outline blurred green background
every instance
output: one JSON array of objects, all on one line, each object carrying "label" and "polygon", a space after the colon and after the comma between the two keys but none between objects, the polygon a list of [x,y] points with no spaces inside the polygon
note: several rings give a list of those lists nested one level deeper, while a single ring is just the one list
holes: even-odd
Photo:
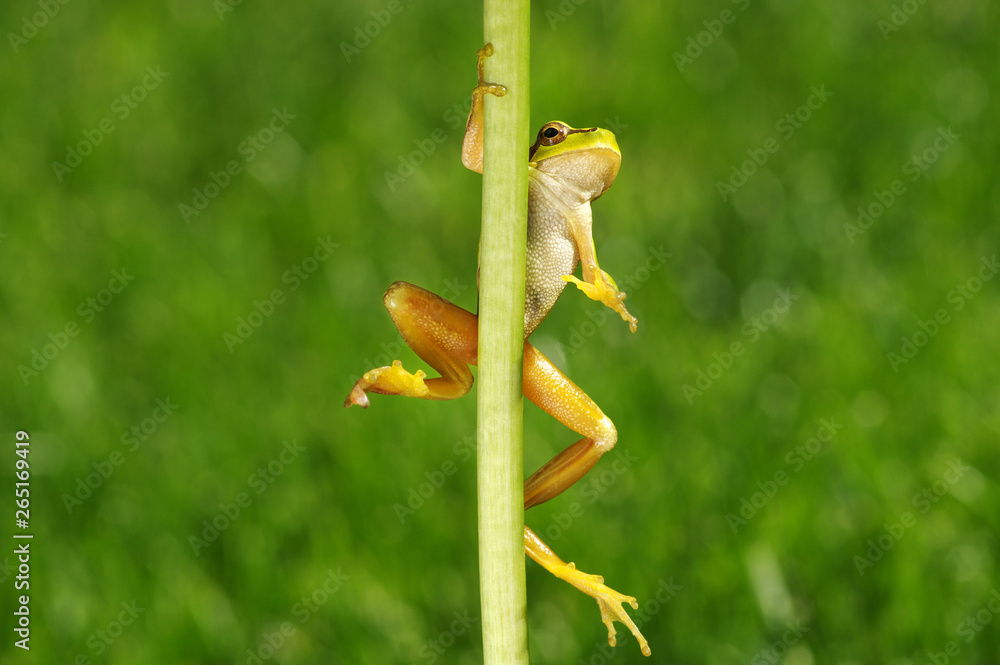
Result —
[{"label": "blurred green background", "polygon": [[[458,149],[482,31],[479,4],[418,2],[242,3],[183,0],[154,4],[15,1],[1,8],[0,213],[3,474],[2,657],[4,663],[480,663],[473,396],[447,404],[375,397],[368,412],[341,406],[354,377],[396,356],[411,370],[424,366],[400,341],[380,301],[391,281],[410,280],[474,310],[481,178],[461,167]],[[594,208],[597,252],[640,322],[638,333],[570,289],[532,340],[592,396],[617,425],[622,465],[607,456],[581,484],[525,517],[561,556],[639,599],[638,620],[654,651],[647,662],[623,626],[611,651],[594,602],[528,562],[528,613],[534,663],[994,663],[1000,661],[998,436],[1000,431],[998,252],[997,6],[982,0],[823,3],[791,0],[665,3],[535,2],[532,27],[532,125],[554,119],[615,130],[624,157],[619,179]],[[14,432],[31,435],[31,652],[14,648]],[[526,475],[578,437],[529,404],[525,407]]]}]

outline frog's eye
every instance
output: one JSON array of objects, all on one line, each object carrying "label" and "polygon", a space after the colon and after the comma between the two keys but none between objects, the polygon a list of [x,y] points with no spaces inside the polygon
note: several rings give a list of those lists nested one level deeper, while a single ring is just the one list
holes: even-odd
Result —
[{"label": "frog's eye", "polygon": [[544,126],[540,131],[538,137],[538,141],[540,145],[548,146],[555,145],[563,141],[567,136],[569,128],[564,124],[556,122],[552,122]]},{"label": "frog's eye", "polygon": [[529,158],[533,157],[538,148],[542,146],[552,146],[561,143],[571,131],[569,127],[559,122],[551,122],[543,126],[539,132],[536,140],[529,150]]}]

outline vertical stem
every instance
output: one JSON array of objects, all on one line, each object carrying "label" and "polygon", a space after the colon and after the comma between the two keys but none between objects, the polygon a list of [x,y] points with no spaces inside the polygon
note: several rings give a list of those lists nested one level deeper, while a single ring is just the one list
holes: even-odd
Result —
[{"label": "vertical stem", "polygon": [[483,178],[483,217],[481,237],[479,301],[478,468],[480,568],[484,665],[528,665],[523,517],[523,419],[522,372],[527,196],[526,140],[529,136],[528,98],[529,54],[529,0],[484,0],[485,38],[494,45],[494,55],[486,60],[486,80],[504,85],[508,92],[502,99],[486,95],[485,138]]}]

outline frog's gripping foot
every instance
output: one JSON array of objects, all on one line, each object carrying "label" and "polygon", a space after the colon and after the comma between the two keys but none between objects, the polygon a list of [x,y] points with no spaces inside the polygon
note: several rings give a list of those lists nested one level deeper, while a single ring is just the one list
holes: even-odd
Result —
[{"label": "frog's gripping foot", "polygon": [[477,63],[478,79],[476,87],[472,90],[472,104],[466,128],[466,132],[463,138],[462,159],[463,165],[467,168],[478,173],[482,173],[484,116],[484,95],[489,94],[499,97],[506,95],[506,88],[502,85],[485,82],[485,59],[493,54],[494,49],[491,43],[487,43],[484,47],[477,51]]},{"label": "frog's gripping foot", "polygon": [[506,89],[503,85],[495,84],[490,84],[485,82],[485,59],[493,55],[494,49],[492,43],[487,43],[485,46],[477,51],[477,61],[478,83],[472,94],[482,97],[485,94],[492,94],[496,96],[501,97],[506,94]]},{"label": "frog's gripping foot", "polygon": [[574,563],[570,562],[550,569],[553,574],[595,599],[601,612],[601,619],[608,629],[608,641],[610,646],[616,646],[616,631],[613,625],[613,621],[618,621],[626,625],[639,643],[642,653],[647,657],[651,655],[650,647],[634,622],[621,605],[626,602],[630,604],[633,609],[638,609],[637,600],[633,597],[622,594],[606,586],[602,576],[588,574],[578,570]]},{"label": "frog's gripping foot", "polygon": [[619,621],[628,627],[637,640],[644,655],[648,656],[652,653],[647,642],[622,606],[622,602],[628,602],[634,609],[638,609],[638,603],[634,597],[624,595],[604,585],[604,580],[601,576],[588,574],[578,570],[573,562],[566,563],[547,546],[529,527],[525,526],[525,552],[534,560],[555,576],[565,581],[596,600],[600,609],[602,622],[608,627],[608,640],[611,647],[616,645],[616,632],[612,621]]},{"label": "frog's gripping foot", "polygon": [[357,381],[344,403],[345,407],[357,405],[367,409],[369,405],[368,392],[391,395],[398,395],[421,398],[426,397],[429,391],[424,381],[426,373],[419,369],[414,375],[403,369],[401,361],[395,360],[392,365],[374,369],[366,372],[362,378]]},{"label": "frog's gripping foot", "polygon": [[596,274],[594,282],[585,282],[572,275],[565,275],[561,278],[566,282],[574,284],[590,298],[600,302],[619,314],[623,320],[629,323],[631,332],[636,332],[637,326],[637,319],[629,313],[623,302],[626,296],[624,292],[618,291],[616,283],[610,275],[596,266],[590,266]]}]

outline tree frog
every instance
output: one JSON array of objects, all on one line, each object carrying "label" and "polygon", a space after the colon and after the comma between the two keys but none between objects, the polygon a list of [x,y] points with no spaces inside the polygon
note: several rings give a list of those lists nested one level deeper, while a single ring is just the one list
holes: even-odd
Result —
[{"label": "tree frog", "polygon": [[[603,195],[614,181],[622,159],[613,132],[599,128],[576,129],[558,120],[544,124],[529,151],[529,176],[524,331],[523,392],[526,397],[583,438],[566,448],[527,479],[524,486],[524,508],[531,508],[557,496],[582,478],[617,441],[616,427],[594,401],[527,340],[550,311],[568,283],[574,283],[584,294],[616,311],[635,333],[637,321],[628,311],[613,279],[598,266],[592,234],[591,202]],[[384,293],[384,305],[409,347],[441,375],[430,379],[422,369],[410,374],[398,359],[390,365],[369,370],[353,387],[344,405],[369,407],[367,392],[445,401],[468,393],[474,380],[468,366],[477,364],[478,316],[418,286],[397,281]],[[637,639],[644,655],[650,656],[650,647],[621,604],[626,601],[637,610],[637,601],[604,585],[603,577],[585,573],[558,557],[528,526],[524,528],[525,553],[557,577],[596,599],[612,646],[616,644],[613,619],[625,624]],[[502,95],[507,91],[501,86],[484,82],[484,59],[493,53],[491,44],[478,52],[479,81],[473,92],[473,103],[463,142],[462,158],[464,166],[482,174],[484,94]],[[582,264],[582,280],[573,275],[577,264]]]}]

